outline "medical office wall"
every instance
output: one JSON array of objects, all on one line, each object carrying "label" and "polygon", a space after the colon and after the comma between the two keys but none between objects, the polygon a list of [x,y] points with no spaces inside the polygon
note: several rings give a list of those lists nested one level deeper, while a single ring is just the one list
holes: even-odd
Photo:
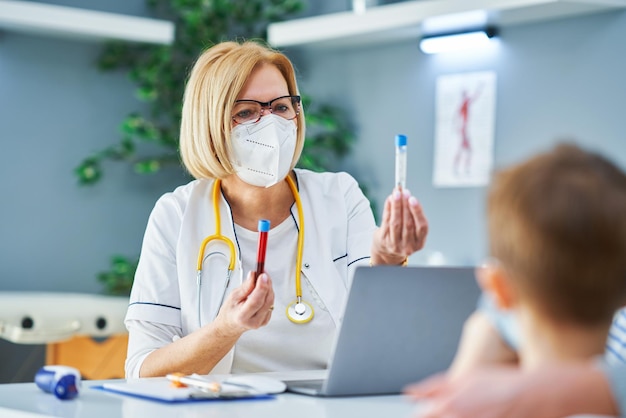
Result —
[{"label": "medical office wall", "polygon": [[[290,47],[285,51],[301,61],[301,89],[315,91],[315,95],[350,109],[357,132],[358,144],[345,167],[369,184],[380,208],[394,184],[394,136],[399,133],[407,135],[409,156],[407,186],[423,205],[430,224],[430,233],[425,251],[410,258],[411,265],[432,262],[464,265],[480,263],[487,253],[484,213],[485,187],[433,187],[436,83],[440,76],[478,72],[494,72],[497,77],[495,108],[494,168],[518,161],[553,145],[558,139],[571,138],[588,148],[605,153],[626,169],[626,131],[624,127],[624,109],[626,98],[626,11],[617,11],[501,28],[499,46],[488,51],[445,55],[425,55],[418,49],[418,39],[355,46],[351,48]],[[333,1],[325,0],[329,8]]]},{"label": "medical office wall", "polygon": [[[130,112],[143,109],[141,104],[133,95],[134,86],[123,72],[102,72],[97,69],[96,62],[103,45],[101,41],[75,39],[9,31],[0,33],[0,188],[2,195],[0,214],[0,290],[35,290],[98,293],[103,289],[96,279],[96,273],[108,269],[109,259],[113,254],[138,255],[147,218],[154,203],[161,193],[184,181],[181,174],[166,172],[153,176],[137,176],[127,163],[107,163],[104,181],[93,187],[79,187],[73,170],[87,156],[119,141],[121,120]],[[39,2],[140,17],[147,16],[145,0],[56,0]]]}]

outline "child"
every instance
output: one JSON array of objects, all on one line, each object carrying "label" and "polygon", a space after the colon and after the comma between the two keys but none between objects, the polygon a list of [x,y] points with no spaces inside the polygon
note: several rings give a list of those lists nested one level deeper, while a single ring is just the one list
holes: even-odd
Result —
[{"label": "child", "polygon": [[[472,357],[470,345],[491,349],[491,360],[498,362],[507,360],[506,351],[491,343],[495,339],[486,327],[473,343],[464,335],[457,358],[449,375],[406,390],[417,397],[431,397],[439,413],[454,412],[454,405],[464,404],[465,413],[479,410],[478,403],[498,402],[499,393],[508,396],[503,414],[511,416],[515,405],[529,409],[534,398],[541,397],[546,416],[579,413],[615,413],[617,408],[607,389],[607,383],[599,369],[590,366],[603,354],[614,314],[626,301],[626,175],[606,159],[572,145],[560,145],[554,149],[498,174],[491,188],[488,203],[488,223],[492,260],[478,272],[478,280],[483,289],[499,307],[512,311],[521,331],[517,355],[523,373],[502,369],[496,372],[472,370],[466,358]],[[556,383],[566,375],[588,377],[598,383],[593,392],[565,384],[559,387],[542,386],[545,396],[533,389],[547,377]],[[469,375],[483,383],[494,383],[498,390],[481,397],[473,397]],[[623,397],[624,387],[612,381],[616,398]],[[571,402],[565,403],[556,394],[569,389]],[[540,417],[539,410],[525,409]],[[475,354],[470,363],[477,363]]]},{"label": "child", "polygon": [[571,145],[561,145],[549,153],[541,155],[499,174],[491,189],[488,204],[488,219],[491,253],[495,260],[479,272],[479,283],[500,307],[514,309],[520,324],[522,337],[518,351],[522,368],[535,368],[556,361],[574,361],[592,358],[603,353],[613,315],[626,301],[626,176],[607,160]]}]

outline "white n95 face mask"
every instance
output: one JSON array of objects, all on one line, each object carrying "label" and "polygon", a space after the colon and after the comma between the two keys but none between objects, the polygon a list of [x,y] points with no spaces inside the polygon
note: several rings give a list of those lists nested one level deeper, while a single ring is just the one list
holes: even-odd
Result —
[{"label": "white n95 face mask", "polygon": [[239,178],[248,184],[261,187],[269,187],[284,179],[290,170],[296,144],[296,125],[293,120],[288,120],[272,114],[265,115],[257,123],[234,126],[231,133],[232,148],[234,152],[232,163]]}]

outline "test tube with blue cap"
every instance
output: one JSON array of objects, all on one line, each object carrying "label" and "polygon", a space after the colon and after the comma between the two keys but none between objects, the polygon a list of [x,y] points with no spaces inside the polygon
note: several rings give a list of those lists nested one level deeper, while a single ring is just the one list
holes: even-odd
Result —
[{"label": "test tube with blue cap", "polygon": [[402,190],[406,189],[406,179],[407,157],[407,137],[401,134],[397,134],[395,138],[395,184],[397,189]]},{"label": "test tube with blue cap", "polygon": [[257,254],[257,267],[255,276],[255,280],[263,273],[264,269],[267,241],[268,233],[270,229],[270,221],[262,219],[258,223],[258,228],[259,236]]}]

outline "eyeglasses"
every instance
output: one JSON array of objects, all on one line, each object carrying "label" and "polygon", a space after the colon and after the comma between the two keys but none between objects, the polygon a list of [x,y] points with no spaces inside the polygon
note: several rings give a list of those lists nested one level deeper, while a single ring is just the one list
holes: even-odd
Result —
[{"label": "eyeglasses", "polygon": [[236,100],[232,112],[232,120],[238,124],[252,124],[257,122],[262,118],[262,109],[267,109],[271,113],[288,120],[292,120],[299,114],[301,97],[296,95],[289,95],[276,98],[268,102],[262,102],[254,100]]}]

